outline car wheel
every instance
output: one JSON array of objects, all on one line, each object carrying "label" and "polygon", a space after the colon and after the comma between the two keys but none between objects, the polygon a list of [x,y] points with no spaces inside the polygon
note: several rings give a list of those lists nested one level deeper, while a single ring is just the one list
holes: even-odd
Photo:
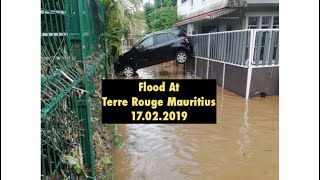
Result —
[{"label": "car wheel", "polygon": [[178,53],[177,51],[176,57],[176,61],[180,64],[184,64],[187,60],[188,57],[186,52],[184,51],[179,51]]},{"label": "car wheel", "polygon": [[131,77],[134,73],[135,72],[132,66],[128,65],[126,66],[125,66],[123,70],[123,74],[128,77]]}]

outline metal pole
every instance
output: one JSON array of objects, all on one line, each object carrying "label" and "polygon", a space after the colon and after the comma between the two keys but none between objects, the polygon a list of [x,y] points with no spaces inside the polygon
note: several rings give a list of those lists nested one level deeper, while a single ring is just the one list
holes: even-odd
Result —
[{"label": "metal pole", "polygon": [[225,74],[225,67],[226,63],[223,63],[223,70],[222,83],[222,88],[224,88]]},{"label": "metal pole", "polygon": [[209,60],[207,60],[207,79],[209,79],[209,68],[210,64]]},{"label": "metal pole", "polygon": [[[207,53],[207,57],[210,58],[210,44],[211,46],[210,42],[211,36],[209,33],[208,38],[208,42]],[[209,67],[210,63],[209,65],[209,60],[207,60],[207,79],[210,79],[208,78],[209,76]]]},{"label": "metal pole", "polygon": [[252,64],[254,56],[255,46],[256,31],[253,28],[251,31],[250,41],[249,56],[249,57],[247,61],[247,69],[248,67],[247,77],[246,92],[245,99],[248,99],[249,97],[251,83],[252,69]]},{"label": "metal pole", "polygon": [[[83,121],[83,126],[85,131],[85,135],[83,145],[86,152],[84,155],[85,160],[87,167],[87,168],[92,169],[88,176],[95,177],[95,167],[94,154],[93,147],[92,134],[91,117],[89,99],[89,95],[87,92],[79,98],[81,99],[79,101],[78,99],[79,116]],[[81,84],[80,88],[89,89],[89,82],[86,69],[86,60],[88,53],[88,48],[86,45],[89,43],[86,41],[85,34],[85,21],[86,21],[83,16],[84,7],[83,0],[78,1],[79,17],[80,33],[82,48],[82,68],[84,73],[83,80],[83,84]]]},{"label": "metal pole", "polygon": [[208,37],[208,41],[207,50],[207,57],[210,58],[210,44],[211,46],[210,41],[210,36],[211,36],[209,33]]},{"label": "metal pole", "polygon": [[197,57],[195,57],[195,76],[197,76],[196,71],[197,73]]}]

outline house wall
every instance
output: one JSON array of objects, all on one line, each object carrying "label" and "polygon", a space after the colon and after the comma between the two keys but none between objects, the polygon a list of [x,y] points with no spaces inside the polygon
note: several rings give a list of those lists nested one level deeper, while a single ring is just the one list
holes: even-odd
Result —
[{"label": "house wall", "polygon": [[191,24],[187,24],[187,33],[188,35],[193,34],[194,30],[194,24],[193,23]]},{"label": "house wall", "polygon": [[[197,14],[201,14],[207,12],[225,7],[227,4],[228,0],[187,0],[186,2],[182,3],[182,0],[177,0],[177,12],[178,16],[182,16],[187,17],[192,16]],[[193,1],[193,6],[192,4]]]},{"label": "house wall", "polygon": [[[244,14],[240,14],[240,16],[236,15],[229,15],[232,16],[237,16],[240,18],[236,19],[221,19],[205,20],[199,21],[192,23],[193,25],[194,34],[198,34],[205,33],[207,32],[203,32],[203,26],[213,26],[217,27],[216,32],[219,32],[231,30],[239,30],[243,29],[243,23],[245,22],[245,18]],[[232,29],[229,29],[230,28]],[[191,33],[191,30],[190,31]]]},{"label": "house wall", "polygon": [[[188,35],[195,34],[204,33],[202,26],[216,26],[219,32],[223,31],[227,31],[229,26],[233,30],[247,29],[248,19],[249,16],[279,16],[279,0],[247,0],[247,7],[239,8],[237,16],[240,18],[236,19],[222,19],[204,20],[188,24],[186,29]],[[222,8],[226,7],[228,3],[228,0],[191,0],[187,0],[185,3],[181,4],[182,0],[178,0],[177,5],[177,13],[184,18],[192,17],[201,14]],[[191,6],[191,1],[193,1],[193,6]]]},{"label": "house wall", "polygon": [[247,29],[248,19],[248,17],[253,16],[279,16],[279,10],[276,8],[271,9],[267,10],[262,10],[264,9],[258,11],[254,8],[250,8],[252,9],[246,11],[245,14],[245,15],[242,21],[243,21],[243,27],[241,28],[246,29]]},{"label": "house wall", "polygon": [[254,96],[255,93],[263,92],[267,94],[268,95],[279,95],[279,67],[266,67],[262,68],[253,68],[252,71],[251,83],[250,92],[249,96],[251,97]]},{"label": "house wall", "polygon": [[214,26],[218,27],[218,32],[227,31],[228,29],[226,28],[231,27],[231,30],[235,30],[248,29],[247,25],[248,17],[251,16],[279,16],[279,13],[278,8],[274,8],[265,7],[261,8],[244,8],[240,11],[242,11],[239,16],[239,19],[222,19],[204,20],[195,22],[187,25],[187,31],[189,35],[193,32],[195,33],[193,34],[197,34],[206,33],[202,31],[202,27],[205,26]]},{"label": "house wall", "polygon": [[[182,4],[182,0],[177,0],[177,12],[178,16],[182,16],[185,18],[193,16],[207,12],[223,8],[227,6],[228,4],[228,0],[188,0]],[[248,6],[263,4],[268,6],[268,4],[279,4],[279,0],[246,0]]]},{"label": "house wall", "polygon": [[279,0],[247,0],[247,3],[250,4],[260,4],[275,3],[279,3]]}]

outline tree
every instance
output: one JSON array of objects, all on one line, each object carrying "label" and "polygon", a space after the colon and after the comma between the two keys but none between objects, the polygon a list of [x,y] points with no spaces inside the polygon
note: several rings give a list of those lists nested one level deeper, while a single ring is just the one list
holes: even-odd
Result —
[{"label": "tree", "polygon": [[[143,14],[139,11],[143,0],[100,0],[104,6],[106,11],[107,23],[107,32],[106,36],[107,40],[107,49],[116,49],[119,53],[121,50],[121,37],[126,36],[132,32],[143,32],[145,29],[145,22]],[[111,51],[109,55],[114,54]]]},{"label": "tree", "polygon": [[175,0],[154,0],[154,4],[155,8],[159,8],[169,6],[176,6],[177,1]]},{"label": "tree", "polygon": [[148,2],[148,4],[147,2],[144,6],[144,15],[146,22],[147,26],[147,30],[148,28],[149,30],[153,27],[151,27],[151,23],[152,19],[151,14],[154,10],[155,8],[152,4]]},{"label": "tree", "polygon": [[147,2],[144,6],[144,13],[147,25],[148,30],[151,31],[156,31],[169,28],[172,27],[177,20],[176,1],[174,0],[155,0],[153,5]]}]

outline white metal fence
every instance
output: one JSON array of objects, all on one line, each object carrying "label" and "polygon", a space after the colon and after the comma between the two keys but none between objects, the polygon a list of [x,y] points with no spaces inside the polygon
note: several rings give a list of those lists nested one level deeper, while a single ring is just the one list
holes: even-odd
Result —
[{"label": "white metal fence", "polygon": [[[251,80],[252,68],[270,67],[275,66],[279,66],[279,29],[251,29],[249,30],[242,30],[212,33],[191,35],[190,40],[194,47],[195,57],[195,69],[197,65],[197,57],[208,61],[207,67],[209,65],[209,61],[213,61],[240,67],[247,68],[248,70],[247,76],[246,95],[246,100],[249,96],[249,93]],[[223,69],[223,77],[225,71]],[[222,86],[224,86],[224,82],[223,80]]]}]

